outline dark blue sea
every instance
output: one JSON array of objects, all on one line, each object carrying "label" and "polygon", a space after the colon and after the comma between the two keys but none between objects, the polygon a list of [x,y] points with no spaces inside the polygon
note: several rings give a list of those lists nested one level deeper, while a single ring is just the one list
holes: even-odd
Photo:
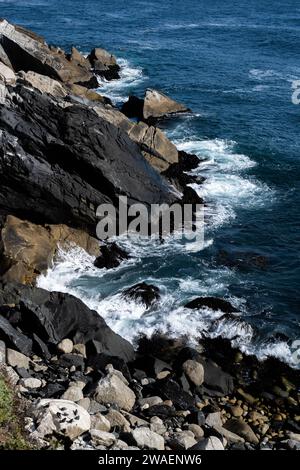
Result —
[{"label": "dark blue sea", "polygon": [[[208,0],[144,0],[0,0],[0,16],[29,28],[45,36],[47,42],[69,49],[73,44],[86,54],[95,46],[105,47],[116,55],[122,67],[121,81],[108,83],[102,82],[99,90],[120,105],[132,93],[142,96],[146,87],[157,88],[186,104],[194,113],[164,122],[163,128],[179,148],[206,158],[196,171],[207,179],[197,190],[207,201],[205,248],[197,252],[190,251],[184,244],[172,239],[160,246],[146,241],[122,242],[130,245],[135,255],[131,261],[110,272],[93,268],[92,259],[79,250],[61,254],[61,262],[38,281],[42,287],[72,292],[98,311],[116,331],[132,340],[140,332],[151,333],[158,329],[177,335],[186,334],[191,341],[204,334],[226,336],[246,351],[262,358],[272,354],[296,365],[290,343],[300,337],[300,234],[299,230],[300,216],[300,106],[292,103],[292,83],[300,77],[300,3],[295,0]],[[151,282],[160,287],[163,295],[160,304],[148,312],[144,306],[125,301],[120,294],[121,289],[140,281]],[[220,312],[187,310],[182,307],[186,301],[202,295],[225,297],[238,307],[240,313],[232,318],[223,318]]]}]

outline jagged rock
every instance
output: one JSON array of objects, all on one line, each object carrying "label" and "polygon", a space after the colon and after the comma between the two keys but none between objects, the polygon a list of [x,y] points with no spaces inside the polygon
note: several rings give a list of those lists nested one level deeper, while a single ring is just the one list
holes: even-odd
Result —
[{"label": "jagged rock", "polygon": [[152,118],[160,118],[170,114],[185,112],[190,111],[187,107],[179,103],[160,92],[152,89],[148,89],[145,94],[143,112],[143,116],[145,120]]},{"label": "jagged rock", "polygon": [[15,72],[23,70],[26,72],[30,70],[66,83],[76,83],[83,84],[92,88],[97,86],[97,81],[89,69],[84,65],[75,61],[68,60],[62,50],[54,48],[49,48],[46,43],[41,40],[43,39],[38,40],[33,34],[30,35],[23,30],[10,24],[5,20],[0,21],[0,43],[3,49],[10,61]]},{"label": "jagged rock", "polygon": [[83,344],[75,344],[73,347],[73,351],[72,351],[73,353],[82,355],[85,359],[86,357],[86,346]]},{"label": "jagged rock", "polygon": [[77,98],[79,98],[84,103],[88,105],[91,104],[88,102],[93,102],[93,104],[98,103],[107,104],[111,104],[111,102],[109,98],[103,96],[97,92],[93,90],[87,88],[80,85],[74,84],[72,84],[68,86],[69,93]]},{"label": "jagged rock", "polygon": [[98,413],[97,413],[91,416],[91,427],[92,429],[102,431],[109,432],[111,428],[111,424],[107,416],[103,416],[102,414]]},{"label": "jagged rock", "polygon": [[194,385],[199,386],[204,382],[204,370],[203,366],[199,362],[191,360],[188,360],[183,363],[182,368],[185,374],[188,378]]},{"label": "jagged rock", "polygon": [[0,127],[7,129],[0,132],[0,172],[3,176],[0,191],[0,211],[5,214],[26,214],[26,218],[45,223],[72,223],[72,226],[84,228],[94,235],[97,223],[96,208],[103,203],[117,204],[119,195],[126,195],[130,206],[133,201],[148,204],[175,201],[175,193],[168,183],[158,174],[144,158],[137,144],[132,141],[127,134],[96,114],[93,109],[77,103],[66,107],[60,106],[56,99],[45,95],[41,95],[25,87],[18,85],[14,89],[15,100],[9,95],[0,110]]},{"label": "jagged rock", "polygon": [[200,441],[192,447],[189,449],[194,451],[205,450],[224,450],[224,447],[221,441],[215,436],[211,436],[207,438]]},{"label": "jagged rock", "polygon": [[115,243],[109,243],[101,247],[101,256],[97,257],[94,263],[95,266],[100,269],[104,268],[109,269],[119,266],[123,260],[128,260],[129,256],[125,250],[120,247]]},{"label": "jagged rock", "polygon": [[[167,379],[161,380],[154,384],[149,386],[151,390],[156,391],[160,396],[166,400],[171,400],[175,407],[181,410],[194,410],[195,406],[195,398],[188,393],[181,389],[178,383],[172,379],[168,378]],[[152,409],[162,405],[155,405],[155,407],[152,406],[147,412]]]},{"label": "jagged rock", "polygon": [[122,295],[132,300],[141,302],[145,304],[145,306],[149,307],[159,300],[160,294],[159,288],[153,285],[142,282],[131,287],[123,291]]},{"label": "jagged rock", "polygon": [[29,369],[30,360],[28,357],[21,353],[16,351],[9,348],[7,348],[7,363],[9,366],[21,368]]},{"label": "jagged rock", "polygon": [[57,347],[58,351],[65,354],[72,353],[73,349],[73,343],[70,339],[66,338],[59,343]]},{"label": "jagged rock", "polygon": [[225,313],[233,313],[237,312],[237,309],[230,304],[229,302],[222,299],[211,297],[202,297],[195,299],[184,306],[187,308],[192,309],[197,309],[208,308],[214,310],[220,310],[224,312]]},{"label": "jagged rock", "polygon": [[108,80],[119,79],[120,77],[119,73],[120,67],[117,63],[116,58],[110,53],[104,49],[100,48],[94,48],[91,52],[88,58],[96,74],[100,75]]},{"label": "jagged rock", "polygon": [[93,429],[90,431],[92,442],[94,443],[98,446],[102,446],[109,447],[113,445],[115,443],[116,439],[115,435],[111,433],[99,430]]},{"label": "jagged rock", "polygon": [[212,360],[208,359],[202,359],[203,358],[199,359],[204,368],[204,383],[203,385],[206,393],[211,396],[224,396],[229,395],[233,392],[234,388],[234,384],[232,376],[225,372],[216,364]]},{"label": "jagged rock", "polygon": [[43,439],[58,434],[68,438],[72,441],[85,432],[90,430],[91,423],[89,415],[87,411],[78,405],[70,401],[64,400],[41,399],[36,405],[33,411],[35,419],[37,423],[37,429],[33,434]]},{"label": "jagged rock", "polygon": [[18,384],[19,380],[19,376],[15,370],[10,366],[6,366],[5,369],[5,375],[8,382],[12,387],[14,387]]},{"label": "jagged rock", "polygon": [[51,78],[47,76],[39,74],[35,72],[30,71],[26,72],[22,71],[18,73],[18,82],[26,85],[27,86],[32,87],[38,90],[42,93],[46,93],[53,96],[61,98],[67,97],[67,92],[63,85],[58,81]]},{"label": "jagged rock", "polygon": [[26,355],[30,355],[32,351],[32,340],[13,327],[7,319],[0,314],[0,337],[5,341],[7,345],[17,349],[20,352]]},{"label": "jagged rock", "polygon": [[174,450],[184,450],[189,449],[193,446],[197,444],[197,442],[193,433],[194,432],[188,431],[181,431],[183,432],[174,433],[171,438],[168,442],[168,445]]},{"label": "jagged rock", "polygon": [[149,428],[145,427],[140,427],[132,431],[132,435],[135,440],[137,445],[141,448],[145,448],[159,450],[164,450],[165,446],[164,445],[164,441],[163,437],[150,430]]},{"label": "jagged rock", "polygon": [[158,119],[170,115],[190,111],[187,107],[181,104],[170,98],[164,94],[156,90],[151,89],[147,89],[145,93],[144,100],[134,97],[130,97],[127,103],[125,103],[122,109],[122,112],[129,117],[136,117],[143,120],[148,121],[154,121]]},{"label": "jagged rock", "polygon": [[0,61],[0,81],[4,82],[7,85],[14,85],[16,82],[16,76],[12,69]]},{"label": "jagged rock", "polygon": [[[58,344],[61,340],[68,337],[75,343],[86,343],[94,338],[101,347],[103,352],[112,356],[117,356],[127,362],[134,359],[134,351],[132,345],[111,330],[106,323],[97,312],[89,310],[87,306],[78,299],[70,295],[54,292],[49,292],[42,289],[19,285],[13,285],[11,284],[0,291],[0,304],[8,304],[15,303],[18,307],[21,313],[22,331],[36,332],[43,341]],[[79,358],[83,359],[81,355],[76,355]],[[62,355],[61,360],[65,359]]]},{"label": "jagged rock", "polygon": [[104,405],[109,404],[113,404],[118,405],[122,409],[126,411],[131,411],[135,403],[136,398],[134,393],[118,376],[114,375],[108,376],[100,380],[97,387],[94,398],[95,400]]},{"label": "jagged rock", "polygon": [[13,216],[8,216],[4,225],[1,231],[1,247],[0,252],[1,266],[0,273],[4,281],[9,282],[14,281],[24,283],[33,283],[37,276],[48,269],[51,264],[59,246],[66,249],[76,245],[82,248],[90,254],[96,256],[100,251],[99,242],[95,239],[82,231],[70,228],[64,225],[51,225],[43,227],[18,218]]},{"label": "jagged rock", "polygon": [[143,154],[150,164],[160,172],[162,172],[168,169],[170,165],[178,162],[178,151],[176,147],[165,135],[161,130],[153,126],[148,126],[147,124],[140,122],[140,123],[133,125],[131,129],[128,133],[129,137],[134,141],[140,144],[143,152]]},{"label": "jagged rock", "polygon": [[216,412],[212,413],[209,413],[207,416],[205,421],[206,425],[215,429],[218,429],[222,427],[223,426],[220,412]]},{"label": "jagged rock", "polygon": [[245,422],[240,418],[239,419],[235,418],[232,418],[225,423],[223,427],[233,433],[244,438],[246,441],[256,445],[260,442],[259,441],[251,427]]},{"label": "jagged rock", "polygon": [[123,411],[122,412],[128,421],[130,422],[131,426],[135,427],[148,426],[149,426],[149,423],[145,420],[137,416],[127,412]]}]

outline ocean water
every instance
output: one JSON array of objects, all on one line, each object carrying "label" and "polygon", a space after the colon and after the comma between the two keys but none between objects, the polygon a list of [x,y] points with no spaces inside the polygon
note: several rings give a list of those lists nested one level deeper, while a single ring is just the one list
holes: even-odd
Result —
[{"label": "ocean water", "polygon": [[[60,262],[38,281],[43,288],[72,292],[99,312],[115,330],[133,341],[139,332],[150,334],[158,329],[177,335],[186,334],[192,342],[205,333],[211,336],[223,335],[246,351],[262,358],[272,354],[296,366],[290,343],[300,337],[300,269],[299,256],[300,244],[299,225],[300,139],[299,135],[300,107],[292,104],[292,82],[300,78],[300,4],[295,0],[226,0],[145,1],[139,0],[21,0],[0,0],[1,16],[44,35],[47,41],[68,49],[74,45],[87,54],[93,46],[102,46],[115,53],[122,68],[122,80],[108,83],[102,81],[100,91],[118,104],[124,102],[130,93],[141,95],[147,86],[157,88],[188,105],[195,113],[166,121],[162,127],[179,148],[207,158],[196,171],[208,179],[196,189],[207,200],[205,242],[205,248],[198,252],[190,251],[183,243],[171,237],[164,245],[138,240],[121,240],[122,244],[134,250],[133,258],[113,271],[99,270],[93,267],[93,259],[78,249],[60,255]],[[157,306],[147,312],[143,305],[125,301],[120,293],[122,289],[141,281],[152,282],[161,288],[162,298]],[[239,313],[231,319],[223,318],[221,312],[185,310],[183,306],[187,300],[203,295],[224,296],[239,308]]]}]

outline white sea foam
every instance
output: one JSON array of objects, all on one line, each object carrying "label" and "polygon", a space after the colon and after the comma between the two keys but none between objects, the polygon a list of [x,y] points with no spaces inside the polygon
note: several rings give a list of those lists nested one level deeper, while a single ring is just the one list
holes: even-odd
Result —
[{"label": "white sea foam", "polygon": [[110,98],[114,103],[118,103],[125,102],[127,99],[131,89],[135,87],[140,83],[146,78],[141,67],[135,67],[127,60],[122,58],[118,58],[118,63],[121,67],[120,74],[120,79],[108,81],[103,78],[98,77],[99,85],[99,93]]}]

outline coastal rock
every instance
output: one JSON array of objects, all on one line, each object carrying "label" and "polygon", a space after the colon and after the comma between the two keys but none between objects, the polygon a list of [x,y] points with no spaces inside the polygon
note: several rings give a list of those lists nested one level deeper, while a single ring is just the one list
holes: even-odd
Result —
[{"label": "coastal rock", "polygon": [[103,416],[101,413],[97,413],[91,416],[91,427],[92,429],[102,431],[109,432],[112,426],[113,427],[110,422],[107,418],[107,416]]},{"label": "coastal rock", "polygon": [[136,398],[134,393],[119,377],[115,375],[111,375],[104,378],[99,381],[94,397],[96,401],[100,403],[105,405],[109,404],[113,404],[118,405],[122,409],[126,411],[131,411],[135,403]]},{"label": "coastal rock", "polygon": [[14,85],[16,82],[16,76],[12,69],[0,61],[0,81],[4,82],[7,85]]},{"label": "coastal rock", "polygon": [[7,353],[7,363],[9,366],[27,369],[29,369],[30,359],[23,354],[17,351],[7,348],[6,355]]},{"label": "coastal rock", "polygon": [[150,430],[160,435],[164,435],[165,434],[167,430],[165,425],[164,424],[163,420],[156,416],[155,416],[150,419]]},{"label": "coastal rock", "polygon": [[22,71],[18,73],[18,83],[21,83],[27,86],[32,87],[38,90],[42,93],[46,93],[55,97],[64,98],[67,94],[67,92],[63,85],[58,81],[51,78],[47,76],[39,74],[35,72],[30,71],[26,72]]},{"label": "coastal rock", "polygon": [[119,73],[120,67],[117,63],[115,56],[110,53],[104,49],[100,48],[94,48],[91,52],[88,58],[96,74],[102,76],[107,80],[119,79],[120,77]]},{"label": "coastal rock", "polygon": [[14,89],[14,99],[10,94],[5,99],[6,105],[0,108],[0,126],[7,130],[0,132],[0,172],[5,176],[0,189],[0,210],[5,214],[24,215],[32,221],[43,223],[72,223],[72,226],[83,228],[94,235],[97,222],[96,208],[103,203],[118,204],[119,194],[127,196],[129,206],[133,201],[148,204],[175,201],[175,190],[158,174],[144,158],[137,144],[132,141],[127,134],[96,114],[93,109],[77,103],[66,107],[60,106],[56,99],[45,95],[41,95],[25,87],[18,85]]},{"label": "coastal rock", "polygon": [[148,308],[160,299],[160,294],[159,290],[156,286],[142,282],[131,287],[123,291],[122,295],[134,301],[143,303]]},{"label": "coastal rock", "polygon": [[194,309],[199,309],[208,308],[214,310],[220,310],[225,313],[233,313],[237,312],[237,309],[230,304],[229,302],[222,299],[211,297],[202,297],[195,299],[187,304],[186,303],[185,308]]},{"label": "coastal rock", "polygon": [[72,353],[73,349],[73,343],[70,339],[66,338],[59,343],[57,347],[58,351],[65,354]]},{"label": "coastal rock", "polygon": [[8,346],[15,348],[22,354],[29,355],[32,351],[32,340],[27,337],[19,331],[13,327],[7,319],[0,314],[0,337],[5,341]]},{"label": "coastal rock", "polygon": [[90,102],[98,104],[98,103],[107,104],[111,104],[111,102],[109,98],[103,96],[99,93],[93,90],[87,88],[83,86],[76,84],[70,84],[72,85],[68,85],[67,89],[68,89],[70,95],[75,97],[85,104],[90,105]]},{"label": "coastal rock", "polygon": [[115,435],[111,433],[99,430],[93,429],[90,431],[92,442],[98,446],[110,447],[111,446],[115,443],[116,439]]},{"label": "coastal rock", "polygon": [[225,450],[223,445],[221,441],[215,436],[211,436],[207,438],[200,441],[192,447],[191,446],[190,450],[200,451],[203,450]]},{"label": "coastal rock", "polygon": [[188,430],[192,432],[194,435],[196,440],[198,441],[204,437],[204,432],[202,428],[199,425],[195,424],[189,424],[188,426]]},{"label": "coastal rock", "polygon": [[260,442],[259,441],[252,429],[248,424],[241,419],[233,418],[229,420],[224,424],[224,428],[244,438],[246,441],[256,445]]},{"label": "coastal rock", "polygon": [[78,402],[84,398],[82,390],[78,387],[74,386],[70,386],[64,393],[60,399],[72,401],[74,402]]},{"label": "coastal rock", "polygon": [[208,395],[213,396],[224,396],[229,395],[233,392],[234,388],[234,384],[233,379],[231,375],[225,372],[215,363],[209,359],[199,359],[204,368],[204,384],[205,391]]},{"label": "coastal rock", "polygon": [[41,399],[36,405],[34,411],[34,415],[37,425],[36,431],[32,434],[36,435],[40,438],[50,437],[54,434],[58,434],[68,438],[72,441],[85,432],[90,430],[91,423],[89,415],[87,411],[78,405],[70,401],[64,400]]},{"label": "coastal rock", "polygon": [[0,254],[1,266],[0,275],[4,281],[9,282],[33,283],[38,275],[46,271],[51,264],[59,246],[68,250],[74,246],[79,246],[92,255],[97,255],[100,251],[99,242],[81,230],[72,229],[64,225],[51,225],[43,227],[18,218],[13,216],[8,216],[1,231],[1,243]]},{"label": "coastal rock", "polygon": [[194,432],[188,431],[181,431],[183,432],[178,432],[173,434],[171,438],[168,442],[168,444],[171,448],[171,449],[179,451],[180,450],[185,450],[189,449],[195,445],[197,444],[197,442],[193,433]]},{"label": "coastal rock", "polygon": [[141,408],[145,406],[146,404],[148,407],[162,403],[163,401],[160,397],[156,396],[154,396],[152,397],[143,398],[139,400],[139,404],[141,407]]},{"label": "coastal rock", "polygon": [[12,66],[15,72],[22,70],[26,72],[31,71],[41,74],[66,83],[79,83],[92,88],[97,86],[97,81],[89,69],[80,63],[68,60],[62,50],[55,48],[49,48],[42,39],[38,40],[33,34],[30,35],[23,30],[10,24],[5,20],[1,20],[0,25],[0,43]]},{"label": "coastal rock", "polygon": [[145,94],[143,112],[143,116],[146,121],[150,118],[160,118],[172,114],[180,113],[190,111],[187,107],[181,104],[170,98],[164,94],[156,90],[148,89]]},{"label": "coastal rock", "polygon": [[[47,343],[57,344],[63,339],[68,337],[73,340],[73,343],[86,343],[92,340],[96,340],[103,353],[122,358],[126,362],[134,359],[134,351],[131,344],[112,331],[98,313],[89,309],[85,304],[78,299],[70,295],[56,292],[49,292],[42,289],[19,285],[13,285],[6,286],[0,293],[0,304],[8,304],[15,303],[18,307],[21,313],[20,323],[23,331],[35,332],[41,339]],[[83,357],[79,355],[77,355],[78,360]]]},{"label": "coastal rock", "polygon": [[94,263],[94,266],[100,269],[104,268],[111,269],[120,265],[123,260],[128,260],[129,256],[125,250],[120,247],[115,243],[109,243],[101,247],[101,256],[97,257]]},{"label": "coastal rock", "polygon": [[187,107],[182,104],[175,101],[159,91],[152,89],[147,89],[143,100],[133,96],[129,98],[128,102],[123,105],[122,112],[127,116],[131,118],[136,117],[141,120],[155,122],[158,118],[162,118],[170,115],[190,111]]},{"label": "coastal rock", "polygon": [[191,360],[187,360],[187,361],[183,363],[182,368],[185,374],[192,383],[196,386],[200,386],[203,384],[204,380],[204,370],[203,366],[199,362]]},{"label": "coastal rock", "polygon": [[4,341],[0,340],[0,366],[6,363],[6,345]]},{"label": "coastal rock", "polygon": [[139,427],[132,431],[132,435],[138,446],[143,449],[144,448],[159,450],[164,450],[165,446],[163,437],[147,428],[148,427]]},{"label": "coastal rock", "polygon": [[28,389],[37,389],[41,387],[42,385],[42,381],[36,378],[30,377],[20,380],[22,381],[20,382],[22,386]]},{"label": "coastal rock", "polygon": [[111,408],[105,417],[106,419],[110,424],[110,426],[112,429],[116,428],[121,430],[125,432],[129,432],[130,430],[130,424],[128,420],[118,411]]}]

